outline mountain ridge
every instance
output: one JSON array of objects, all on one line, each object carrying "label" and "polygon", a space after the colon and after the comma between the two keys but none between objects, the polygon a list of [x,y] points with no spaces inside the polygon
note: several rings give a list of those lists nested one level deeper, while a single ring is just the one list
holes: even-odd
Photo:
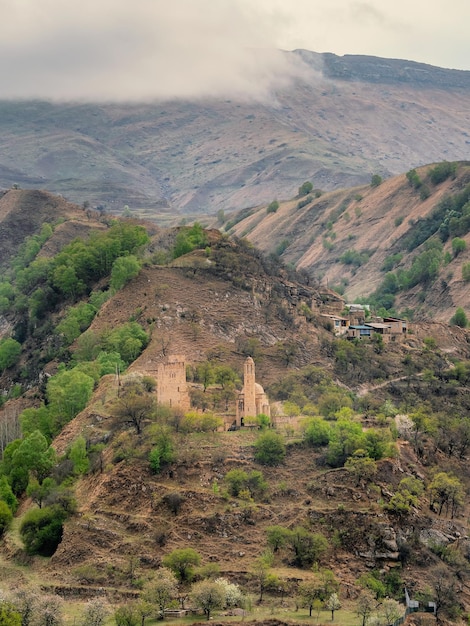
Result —
[{"label": "mountain ridge", "polygon": [[366,183],[374,172],[386,177],[432,162],[466,159],[470,144],[467,90],[469,71],[440,69],[409,62],[348,55],[344,56],[299,52],[285,54],[309,59],[305,77],[284,89],[274,90],[268,103],[207,100],[196,102],[178,101],[148,104],[66,104],[42,102],[0,102],[0,121],[2,156],[0,160],[0,186],[42,187],[80,204],[86,202],[120,215],[126,205],[142,217],[164,220],[178,219],[185,215],[228,211],[292,196],[302,180],[312,179],[324,191]]}]

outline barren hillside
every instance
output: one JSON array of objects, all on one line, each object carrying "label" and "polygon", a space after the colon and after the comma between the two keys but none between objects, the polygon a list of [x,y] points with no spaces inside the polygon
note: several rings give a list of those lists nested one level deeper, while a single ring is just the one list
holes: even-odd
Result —
[{"label": "barren hillside", "polygon": [[[307,199],[298,197],[282,204],[276,212],[268,212],[266,206],[259,207],[233,218],[233,231],[236,235],[246,237],[265,252],[278,254],[283,261],[308,271],[310,275],[324,284],[343,289],[347,301],[369,296],[381,285],[388,271],[409,268],[414,258],[426,248],[428,236],[438,235],[438,224],[418,246],[410,247],[410,238],[420,225],[432,216],[445,199],[464,192],[470,181],[470,169],[467,162],[459,164],[457,175],[437,185],[429,184],[429,196],[424,198],[412,187],[404,174],[385,180],[377,186],[366,185],[317,195],[314,190]],[[396,297],[397,310],[413,309],[416,316],[448,322],[458,306],[470,311],[470,285],[462,279],[462,266],[470,260],[469,233],[460,234],[467,244],[461,254],[455,255],[452,248],[452,235],[443,241],[443,254],[448,253],[448,261],[443,263],[437,277],[423,290],[421,284]],[[418,174],[424,181],[432,166],[417,169]],[[388,267],[385,262],[393,256],[401,254],[400,260]]]},{"label": "barren hillside", "polygon": [[445,70],[407,61],[348,56],[342,57],[300,51],[287,53],[303,61],[303,79],[273,94],[267,103],[220,101],[189,102],[179,101],[142,105],[90,104],[57,104],[42,102],[0,102],[0,120],[2,155],[0,162],[0,185],[8,189],[15,183],[27,188],[43,187],[77,202],[104,206],[109,212],[121,213],[126,205],[145,217],[172,218],[182,214],[214,214],[220,209],[228,211],[293,196],[301,181],[311,179],[320,189],[329,190],[366,183],[374,172],[386,177],[435,161],[464,159],[468,157],[469,135],[468,93],[470,72]]}]

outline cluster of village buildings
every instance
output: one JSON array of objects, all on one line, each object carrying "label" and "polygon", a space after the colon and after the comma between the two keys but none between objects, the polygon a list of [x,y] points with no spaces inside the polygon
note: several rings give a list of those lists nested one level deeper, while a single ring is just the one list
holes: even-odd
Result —
[{"label": "cluster of village buildings", "polygon": [[362,305],[346,304],[345,307],[348,311],[348,316],[343,316],[333,312],[326,313],[322,313],[321,316],[324,320],[331,323],[332,330],[336,336],[341,336],[347,339],[370,339],[375,335],[381,336],[384,342],[399,341],[405,337],[408,331],[408,324],[407,320],[393,317],[386,317],[382,318],[374,317],[367,317],[368,307]]},{"label": "cluster of village buildings", "polygon": [[[336,312],[340,303],[337,299],[330,308],[321,313],[321,317],[331,326],[331,330],[336,336],[348,339],[370,339],[376,335],[381,336],[384,342],[396,342],[402,340],[408,332],[408,325],[407,320],[391,317],[378,318],[369,316],[367,306],[342,303],[342,310],[348,310],[348,316],[341,315]],[[186,366],[185,357],[181,355],[171,355],[158,365],[157,377],[158,403],[187,412],[191,409],[189,386],[186,379]],[[245,361],[244,366],[243,388],[237,395],[235,412],[225,418],[225,428],[239,428],[246,425],[245,421],[250,417],[256,417],[262,414],[270,416],[270,404],[262,386],[255,379],[255,364],[252,358],[248,357]]]}]

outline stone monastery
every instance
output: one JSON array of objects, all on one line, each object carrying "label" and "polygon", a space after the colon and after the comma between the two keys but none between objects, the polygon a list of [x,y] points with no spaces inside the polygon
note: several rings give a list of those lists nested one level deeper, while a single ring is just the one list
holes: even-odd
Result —
[{"label": "stone monastery", "polygon": [[[186,368],[185,357],[181,355],[171,355],[158,365],[157,374],[157,383],[158,403],[167,405],[173,408],[178,408],[185,412],[189,411],[191,406],[190,401],[189,386],[186,379]],[[255,379],[255,365],[252,357],[247,357],[244,366],[244,381],[243,388],[238,394],[235,417],[233,415],[225,417],[225,428],[239,428],[245,425],[245,419],[249,417],[256,417],[261,414],[270,415],[270,408],[269,401],[262,386]]]}]

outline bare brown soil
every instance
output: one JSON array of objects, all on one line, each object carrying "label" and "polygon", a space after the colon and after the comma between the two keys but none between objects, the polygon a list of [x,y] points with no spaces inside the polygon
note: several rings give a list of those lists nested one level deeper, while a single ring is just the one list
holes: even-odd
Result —
[{"label": "bare brown soil", "polygon": [[[437,186],[430,185],[431,195],[424,202],[417,191],[411,188],[404,174],[384,181],[378,187],[364,186],[325,194],[299,209],[297,199],[282,203],[276,214],[267,214],[265,206],[257,208],[252,214],[235,225],[234,232],[239,236],[245,236],[267,254],[273,252],[285,241],[287,247],[281,258],[285,262],[294,263],[298,269],[307,269],[311,275],[330,287],[344,285],[346,301],[354,302],[356,298],[369,296],[384,280],[385,273],[382,269],[385,259],[396,252],[403,252],[403,259],[393,270],[410,268],[412,260],[422,249],[410,251],[402,248],[400,241],[419,219],[429,215],[442,198],[462,190],[470,182],[470,165],[461,163],[456,180],[449,179]],[[462,236],[468,246],[460,255],[454,256],[450,238],[444,243],[444,253],[450,253],[450,262],[443,265],[437,279],[427,286],[419,285],[405,295],[397,294],[397,310],[412,309],[417,320],[431,319],[448,323],[458,306],[470,311],[470,284],[462,281],[462,264],[470,262],[470,234]],[[360,253],[367,253],[370,258],[359,267],[341,262],[341,255],[350,250]],[[424,181],[429,167],[416,170]]]}]

